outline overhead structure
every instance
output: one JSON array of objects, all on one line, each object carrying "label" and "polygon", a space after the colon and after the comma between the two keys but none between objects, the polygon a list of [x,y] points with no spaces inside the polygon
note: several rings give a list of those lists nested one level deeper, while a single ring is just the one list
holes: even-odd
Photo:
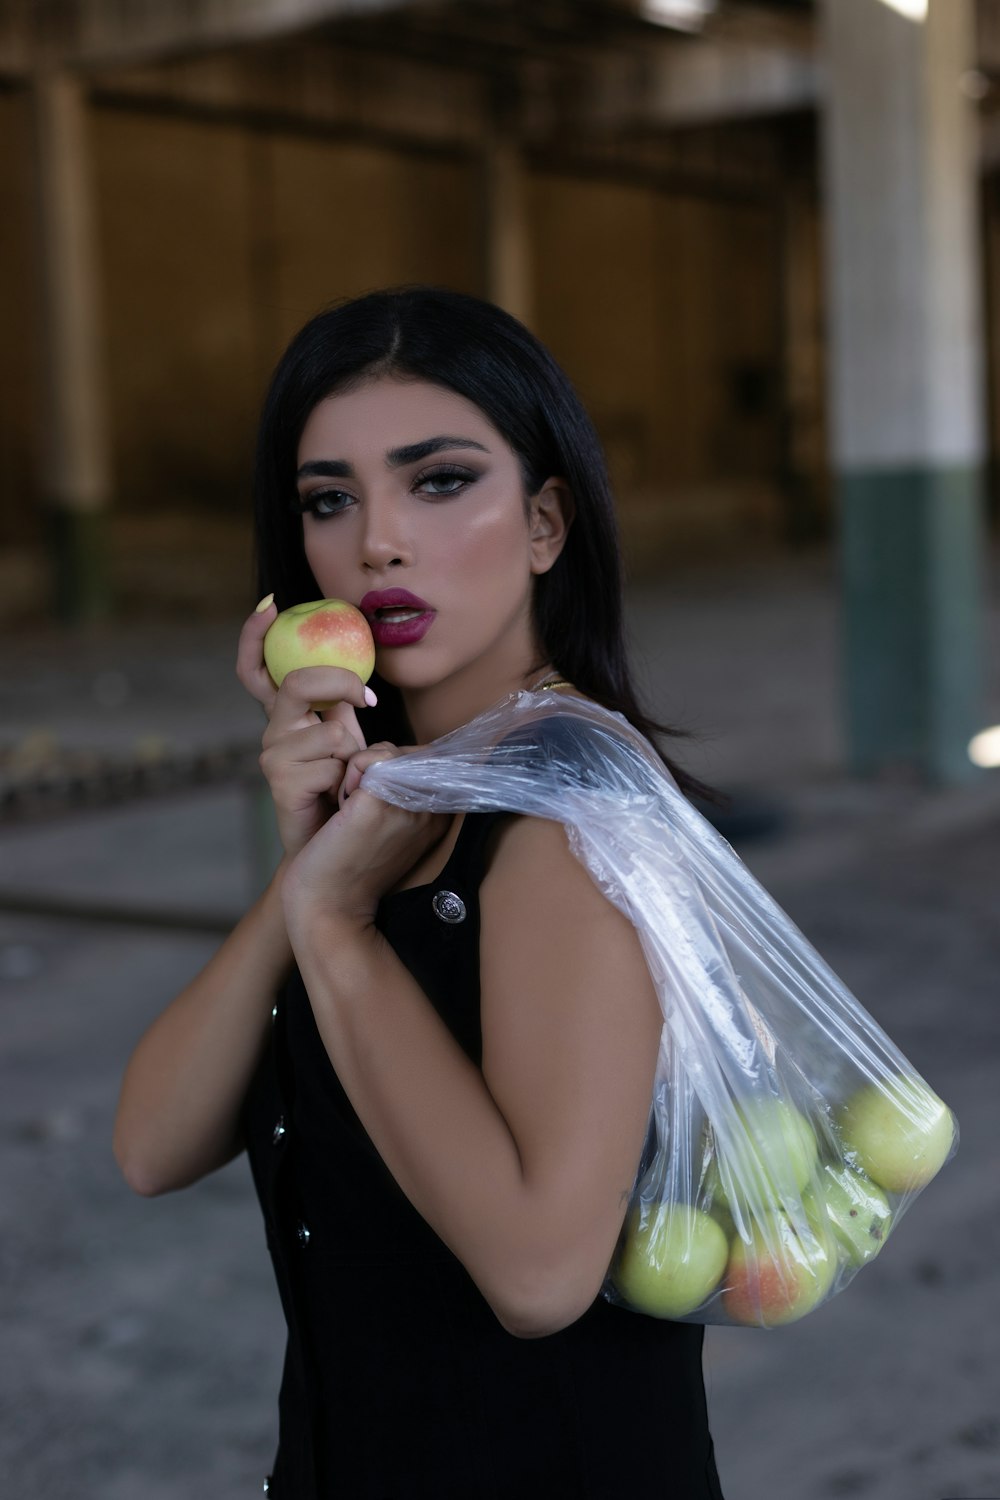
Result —
[{"label": "overhead structure", "polygon": [[[109,609],[105,525],[114,489],[100,269],[89,125],[119,111],[221,126],[214,139],[239,137],[261,221],[284,181],[261,141],[287,132],[363,161],[442,163],[462,184],[463,227],[473,224],[459,275],[536,327],[555,299],[570,326],[586,275],[550,214],[546,232],[568,258],[557,270],[541,256],[543,202],[537,186],[597,183],[626,198],[633,241],[601,241],[628,269],[631,328],[647,359],[628,398],[605,395],[609,439],[640,474],[662,479],[664,451],[691,465],[693,505],[725,520],[726,451],[779,467],[787,535],[805,535],[824,502],[823,347],[844,577],[846,713],[851,764],[862,773],[905,764],[949,781],[969,774],[966,747],[979,722],[985,385],[976,216],[978,172],[972,110],[1000,71],[1000,0],[129,0],[0,0],[0,84],[32,94],[44,391],[37,487],[49,510],[59,602],[76,619]],[[733,273],[752,219],[758,320],[740,346],[748,299],[734,274],[726,275],[727,295],[668,298],[656,279],[665,263],[712,267],[683,215],[657,217],[667,203],[741,205],[741,230],[713,231]],[[282,308],[271,229],[246,254],[262,319]],[[820,290],[813,120],[823,120],[826,296]],[[636,537],[653,537],[664,499],[636,487],[629,516]],[[689,340],[680,383],[659,357],[667,315]],[[727,393],[700,424],[693,420],[688,386],[697,379]],[[623,343],[605,323],[594,347],[620,385]],[[735,329],[728,343],[692,345],[694,320]],[[771,400],[783,438],[747,425]],[[1000,160],[1000,136],[985,110],[984,149]],[[253,330],[248,343],[270,357],[270,330]]]},{"label": "overhead structure", "polygon": [[88,105],[94,99],[200,110],[207,117],[300,120],[356,138],[392,140],[408,149],[457,149],[480,163],[483,291],[530,323],[533,312],[526,152],[538,160],[556,140],[562,155],[606,171],[631,164],[651,180],[672,166],[669,133],[674,126],[802,108],[816,93],[809,13],[793,0],[756,4],[733,0],[693,8],[638,0],[303,0],[137,0],[127,5],[108,0],[0,0],[0,82],[32,91],[35,123],[33,163],[42,308],[42,402],[39,483],[52,550],[57,608],[69,619],[99,616],[111,608],[106,527],[113,482]]}]

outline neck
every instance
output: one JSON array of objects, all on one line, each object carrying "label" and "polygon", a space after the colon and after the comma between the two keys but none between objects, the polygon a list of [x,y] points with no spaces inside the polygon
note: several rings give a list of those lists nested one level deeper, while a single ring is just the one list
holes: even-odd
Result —
[{"label": "neck", "polygon": [[534,688],[556,674],[551,664],[537,662],[522,671],[497,671],[486,673],[472,666],[464,672],[430,687],[418,689],[401,688],[401,695],[416,745],[424,745],[467,723],[514,692]]}]

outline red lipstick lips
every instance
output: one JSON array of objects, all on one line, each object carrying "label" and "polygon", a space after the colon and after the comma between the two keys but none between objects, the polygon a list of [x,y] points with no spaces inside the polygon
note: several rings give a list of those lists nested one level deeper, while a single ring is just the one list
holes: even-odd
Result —
[{"label": "red lipstick lips", "polygon": [[401,646],[417,642],[424,636],[435,618],[435,613],[426,602],[401,587],[370,592],[363,597],[359,607],[369,623],[376,647]]}]

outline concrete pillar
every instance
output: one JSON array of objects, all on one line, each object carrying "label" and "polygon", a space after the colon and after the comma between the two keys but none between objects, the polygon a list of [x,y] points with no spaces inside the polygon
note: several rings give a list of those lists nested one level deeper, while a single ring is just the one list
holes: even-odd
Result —
[{"label": "concrete pillar", "polygon": [[107,559],[106,512],[111,493],[110,460],[102,354],[99,274],[84,85],[72,76],[55,73],[37,76],[33,86],[39,282],[41,295],[41,362],[43,379],[38,448],[42,491],[48,514],[57,612],[70,621],[98,617],[109,612],[110,592]]},{"label": "concrete pillar", "polygon": [[485,296],[529,326],[533,319],[533,277],[531,265],[527,176],[520,145],[509,131],[499,124],[487,135],[482,156],[482,176]]},{"label": "concrete pillar", "polygon": [[984,437],[984,394],[975,146],[970,108],[958,80],[973,63],[973,0],[822,0],[822,32],[828,79],[824,132],[832,448],[842,528],[847,706],[852,766],[861,774],[896,765],[914,765],[930,777],[952,782],[972,774],[965,747],[980,723]]}]

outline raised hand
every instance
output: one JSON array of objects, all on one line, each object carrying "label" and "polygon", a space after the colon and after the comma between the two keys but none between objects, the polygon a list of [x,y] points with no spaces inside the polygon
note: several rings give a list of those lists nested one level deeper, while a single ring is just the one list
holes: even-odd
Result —
[{"label": "raised hand", "polygon": [[[380,897],[390,891],[444,836],[453,821],[449,814],[402,809],[358,787],[335,817],[322,827],[287,869],[282,889],[289,932],[293,942],[315,914],[328,919],[345,918],[365,926],[373,920]],[[379,758],[386,758],[387,753],[405,753],[381,746]]]},{"label": "raised hand", "polygon": [[[242,628],[237,657],[237,674],[244,687],[262,706],[269,721],[262,740],[261,767],[269,785],[276,811],[279,836],[287,855],[296,855],[336,810],[338,795],[349,760],[367,745],[355,709],[371,706],[371,695],[354,672],[341,668],[309,667],[290,672],[277,690],[263,663],[263,638],[278,612],[273,603],[250,616]],[[321,716],[309,706],[316,701],[333,703]]]}]

